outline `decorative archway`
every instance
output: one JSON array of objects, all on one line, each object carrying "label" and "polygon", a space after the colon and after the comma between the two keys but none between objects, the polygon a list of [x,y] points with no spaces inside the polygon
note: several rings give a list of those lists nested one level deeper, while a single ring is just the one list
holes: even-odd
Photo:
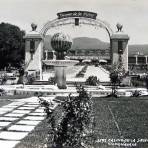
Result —
[{"label": "decorative archway", "polygon": [[96,18],[97,16],[97,14],[92,12],[84,11],[65,11],[67,12],[62,12],[57,14],[58,18],[55,19],[51,21],[48,21],[43,27],[40,32],[40,35],[41,33],[44,38],[45,36],[47,31],[52,28],[62,26],[68,25],[72,24],[76,26],[83,25],[88,25],[96,27],[98,27],[102,28],[106,30],[110,38],[112,36],[113,32],[113,31],[108,23],[102,20]]},{"label": "decorative archway", "polygon": [[[38,71],[40,74],[40,78],[42,81],[42,61],[43,41],[48,30],[55,27],[73,24],[73,25],[77,26],[82,25],[88,25],[102,28],[106,30],[109,36],[110,42],[110,47],[111,53],[110,57],[112,64],[112,65],[117,64],[118,64],[119,60],[119,58],[122,58],[123,66],[126,71],[128,71],[128,43],[129,37],[128,35],[123,33],[122,30],[122,25],[118,24],[117,27],[118,30],[115,34],[108,23],[97,18],[97,13],[85,11],[65,11],[67,12],[63,12],[57,13],[57,18],[51,21],[48,21],[43,27],[40,32],[36,32],[36,26],[32,25],[32,32],[28,34],[24,37],[26,41],[25,42],[26,46],[25,66],[25,70],[28,71],[33,71],[31,70]],[[34,41],[34,49],[30,49],[33,47],[31,46]]]}]

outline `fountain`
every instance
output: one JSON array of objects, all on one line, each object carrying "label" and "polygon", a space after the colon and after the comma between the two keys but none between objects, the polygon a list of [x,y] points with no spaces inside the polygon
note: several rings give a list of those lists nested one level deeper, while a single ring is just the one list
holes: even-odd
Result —
[{"label": "fountain", "polygon": [[43,60],[43,62],[47,65],[54,65],[55,69],[55,76],[57,85],[59,89],[64,89],[68,88],[66,86],[66,67],[68,66],[72,66],[78,63],[78,61],[72,60],[66,60],[65,57],[67,51],[71,48],[72,44],[72,40],[69,35],[68,35],[61,33],[56,33],[56,35],[55,33],[51,39],[51,45],[54,50],[55,50],[56,54],[56,59],[54,60]]}]

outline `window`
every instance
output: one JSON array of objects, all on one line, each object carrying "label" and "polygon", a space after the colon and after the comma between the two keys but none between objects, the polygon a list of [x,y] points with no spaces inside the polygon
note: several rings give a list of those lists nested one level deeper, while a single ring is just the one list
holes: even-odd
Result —
[{"label": "window", "polygon": [[35,49],[35,41],[31,40],[30,43],[30,49],[36,50]]},{"label": "window", "polygon": [[122,41],[118,41],[118,53],[121,54],[123,53],[123,42]]},{"label": "window", "polygon": [[131,64],[136,64],[136,57],[128,57],[128,62]]},{"label": "window", "polygon": [[138,64],[145,64],[146,62],[146,58],[144,57],[138,57]]},{"label": "window", "polygon": [[75,26],[79,26],[79,18],[75,18]]},{"label": "window", "polygon": [[33,55],[35,51],[35,41],[31,40],[30,43],[30,47],[31,59],[33,59]]}]

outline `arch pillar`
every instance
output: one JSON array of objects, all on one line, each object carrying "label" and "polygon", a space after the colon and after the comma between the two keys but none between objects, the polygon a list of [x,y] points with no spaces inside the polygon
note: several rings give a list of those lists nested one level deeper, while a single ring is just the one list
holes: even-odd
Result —
[{"label": "arch pillar", "polygon": [[29,73],[27,74],[38,73],[37,76],[38,74],[40,78],[38,79],[42,80],[42,55],[43,43],[43,39],[41,35],[41,34],[34,30],[33,30],[24,36],[25,42],[25,71],[26,71]]},{"label": "arch pillar", "polygon": [[119,63],[120,57],[122,58],[123,66],[124,70],[127,71],[128,71],[128,44],[129,36],[126,34],[122,32],[117,32],[113,34],[110,39],[111,51],[111,62],[112,66],[114,65],[118,65]]}]

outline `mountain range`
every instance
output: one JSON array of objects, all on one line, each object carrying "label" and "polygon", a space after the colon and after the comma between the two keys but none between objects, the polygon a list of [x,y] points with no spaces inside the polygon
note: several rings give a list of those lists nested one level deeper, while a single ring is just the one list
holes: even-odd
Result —
[{"label": "mountain range", "polygon": [[[110,47],[110,43],[108,42],[104,42],[96,38],[82,37],[78,37],[73,39],[73,44],[71,48],[72,49],[108,49]],[[129,55],[133,55],[137,53],[141,54],[142,55],[148,55],[148,44],[134,44],[136,45],[132,44],[134,45],[129,45]],[[51,50],[52,50],[51,43],[50,45],[51,40],[51,36],[50,35],[46,35],[44,42],[44,49]]]}]

